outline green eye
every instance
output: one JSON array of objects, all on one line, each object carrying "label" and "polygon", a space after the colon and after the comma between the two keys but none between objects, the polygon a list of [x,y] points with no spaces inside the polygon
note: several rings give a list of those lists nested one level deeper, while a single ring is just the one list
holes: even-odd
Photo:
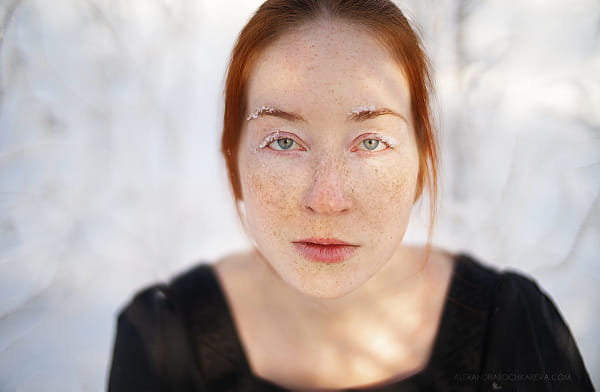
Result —
[{"label": "green eye", "polygon": [[282,138],[275,140],[268,145],[272,149],[282,151],[282,150],[286,150],[297,149],[297,147],[293,147],[297,144],[296,143],[292,138]]},{"label": "green eye", "polygon": [[376,150],[380,143],[380,141],[376,139],[367,139],[363,141],[362,142],[363,147],[367,150],[372,151]]},{"label": "green eye", "polygon": [[283,150],[287,150],[291,148],[294,145],[294,141],[292,139],[288,138],[281,138],[283,139],[279,139],[276,141],[279,148]]}]

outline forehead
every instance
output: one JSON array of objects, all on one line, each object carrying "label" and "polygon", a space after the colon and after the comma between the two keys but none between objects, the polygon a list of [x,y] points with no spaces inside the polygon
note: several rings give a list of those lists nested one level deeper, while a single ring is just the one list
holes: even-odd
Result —
[{"label": "forehead", "polygon": [[[359,51],[369,48],[374,52],[386,51],[367,27],[358,24],[342,21],[318,20],[301,25],[284,33],[264,50],[262,56],[267,57],[279,56],[282,60],[290,60],[290,56],[294,60],[301,59],[305,61],[317,60],[322,61],[342,55],[348,60],[366,60]],[[325,58],[318,58],[322,54],[326,54]]]},{"label": "forehead", "polygon": [[[335,99],[341,104],[353,99],[356,104],[387,104],[391,101],[403,106],[409,103],[408,86],[403,70],[397,60],[393,58],[388,49],[366,27],[346,22],[324,20],[307,24],[285,33],[260,53],[250,73],[248,81],[248,106],[260,104],[276,104],[282,101],[293,100],[295,96],[301,95],[302,103],[308,103],[312,100],[323,101],[325,90],[329,99]],[[387,102],[374,102],[380,99]],[[274,99],[279,102],[267,102]]]}]

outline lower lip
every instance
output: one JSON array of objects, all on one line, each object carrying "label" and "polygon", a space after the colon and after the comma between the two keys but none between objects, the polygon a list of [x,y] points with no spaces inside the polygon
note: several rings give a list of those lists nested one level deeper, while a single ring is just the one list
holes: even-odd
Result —
[{"label": "lower lip", "polygon": [[304,257],[313,261],[325,263],[339,263],[351,257],[357,249],[357,246],[347,245],[325,245],[303,242],[295,242],[294,245],[296,250]]}]

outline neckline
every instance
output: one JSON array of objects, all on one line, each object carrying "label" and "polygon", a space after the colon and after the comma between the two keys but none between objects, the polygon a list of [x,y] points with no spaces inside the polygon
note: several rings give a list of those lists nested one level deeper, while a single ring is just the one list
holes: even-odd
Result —
[{"label": "neckline", "polygon": [[[455,307],[449,306],[454,302],[458,302],[454,299],[462,296],[464,281],[461,277],[467,264],[474,261],[468,255],[458,254],[452,257],[453,263],[450,281],[447,289],[440,319],[429,358],[425,366],[419,371],[407,377],[402,376],[394,377],[372,384],[344,389],[334,389],[328,391],[391,391],[398,387],[417,383],[421,380],[428,380],[432,378],[439,365],[444,363],[443,359],[448,351],[456,344],[450,340],[451,334],[447,331],[453,328]],[[231,335],[230,337],[239,349],[240,361],[244,368],[243,370],[246,376],[268,387],[283,390],[287,389],[273,381],[264,378],[254,373],[250,366],[246,348],[241,341],[238,326],[233,317],[232,308],[218,275],[213,265],[208,265],[209,269],[215,282],[219,297],[224,305],[224,311]]]}]

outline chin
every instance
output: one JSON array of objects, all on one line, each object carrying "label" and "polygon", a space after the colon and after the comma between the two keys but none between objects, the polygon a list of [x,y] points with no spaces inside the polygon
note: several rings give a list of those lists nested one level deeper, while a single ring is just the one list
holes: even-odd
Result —
[{"label": "chin", "polygon": [[286,284],[299,292],[307,296],[323,299],[334,299],[343,297],[351,293],[360,287],[364,282],[360,277],[354,276],[344,276],[344,274],[336,274],[337,276],[319,271],[317,274],[304,272],[287,274],[282,277]]},{"label": "chin", "polygon": [[[265,261],[287,286],[304,295],[315,298],[328,299],[334,299],[343,297],[357,290],[373,276],[379,270],[374,263],[366,263],[365,255],[354,257],[338,263],[325,263],[310,261],[296,255],[292,252],[278,251],[273,254],[283,254],[287,256],[277,258],[277,262],[270,262],[268,257],[263,256]],[[281,263],[282,258],[287,262]]]},{"label": "chin", "polygon": [[354,291],[357,287],[329,288],[311,286],[307,287],[300,287],[293,285],[292,287],[294,288],[302,294],[308,296],[321,299],[335,299],[343,297]]}]

